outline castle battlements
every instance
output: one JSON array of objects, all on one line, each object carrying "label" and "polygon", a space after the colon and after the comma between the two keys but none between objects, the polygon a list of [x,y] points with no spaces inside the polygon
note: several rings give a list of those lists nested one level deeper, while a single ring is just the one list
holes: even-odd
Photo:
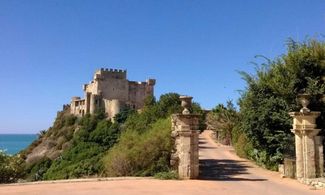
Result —
[{"label": "castle battlements", "polygon": [[127,70],[116,69],[100,68],[102,69],[96,70],[93,79],[89,83],[83,85],[83,89],[85,96],[82,100],[80,97],[73,97],[71,103],[71,113],[78,116],[82,116],[87,113],[92,114],[99,108],[104,108],[109,118],[113,118],[122,108],[127,107],[132,108],[136,110],[141,109],[144,105],[144,101],[147,96],[153,95],[154,91],[155,79],[148,79],[142,82],[132,81],[127,80]]},{"label": "castle battlements", "polygon": [[102,69],[100,69],[96,71],[94,76],[94,80],[99,79],[126,79],[127,72],[126,70],[116,69],[100,68]]},{"label": "castle battlements", "polygon": [[124,73],[125,72],[126,74],[126,70],[119,69],[115,69],[109,68],[111,69],[106,68],[102,68],[96,71],[96,72],[100,71],[103,72],[116,73],[117,72]]}]

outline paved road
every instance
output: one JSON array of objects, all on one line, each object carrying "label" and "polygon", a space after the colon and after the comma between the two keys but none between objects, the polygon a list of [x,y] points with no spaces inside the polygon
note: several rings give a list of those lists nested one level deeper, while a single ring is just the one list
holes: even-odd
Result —
[{"label": "paved road", "polygon": [[325,194],[325,190],[310,190],[308,186],[303,185],[292,179],[281,179],[278,173],[265,170],[260,168],[249,162],[234,155],[232,148],[218,145],[210,138],[210,131],[206,131],[200,135],[200,151],[201,175],[199,180],[179,181],[168,180],[168,181],[149,179],[122,179],[107,181],[97,181],[91,180],[80,182],[47,183],[26,185],[6,185],[0,186],[0,194],[11,195],[15,194],[28,195],[36,195],[40,194],[44,195],[85,194],[89,195],[98,194],[102,195],[106,194],[113,195],[123,194],[146,195],[163,195],[161,194],[194,195],[198,194],[207,195],[234,195],[238,194],[263,195],[292,195]]},{"label": "paved road", "polygon": [[227,146],[223,146],[214,142],[211,137],[212,131],[205,131],[200,136],[200,179],[218,182],[222,182],[224,187],[227,186],[228,190],[239,194],[239,192],[253,194],[268,194],[272,195],[287,194],[303,195],[308,194],[325,194],[325,190],[310,190],[310,187],[299,183],[295,180],[286,178],[282,179],[278,172],[274,172],[263,169],[257,166],[248,160],[240,158],[236,155],[232,147]]}]

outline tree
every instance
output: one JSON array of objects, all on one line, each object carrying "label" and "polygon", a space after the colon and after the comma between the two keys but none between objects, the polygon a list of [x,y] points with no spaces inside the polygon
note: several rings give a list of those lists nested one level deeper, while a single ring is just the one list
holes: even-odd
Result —
[{"label": "tree", "polygon": [[239,117],[237,112],[232,102],[233,101],[228,101],[226,107],[222,104],[217,105],[210,113],[208,113],[206,121],[208,126],[217,133],[217,132],[220,132],[220,134],[218,133],[218,140],[222,142],[223,143],[228,145],[232,143],[232,131],[237,123],[238,123],[238,119]]},{"label": "tree", "polygon": [[318,99],[324,93],[325,85],[323,78],[325,74],[325,43],[321,41],[311,40],[301,43],[296,42],[289,40],[287,46],[288,46],[287,53],[273,60],[269,59],[258,68],[254,76],[244,72],[240,72],[246,82],[247,86],[239,101],[241,118],[240,124],[238,124],[239,131],[245,134],[252,145],[251,149],[247,151],[247,155],[258,163],[270,169],[276,169],[278,163],[282,162],[287,143],[291,140],[293,135],[290,131],[292,120],[288,114],[291,111],[297,111],[300,107],[297,103],[296,98],[299,93],[310,93],[313,97],[310,106],[311,110],[322,111],[322,114],[318,123],[318,127],[323,129],[321,134],[324,134],[324,114],[325,108],[324,103]]}]

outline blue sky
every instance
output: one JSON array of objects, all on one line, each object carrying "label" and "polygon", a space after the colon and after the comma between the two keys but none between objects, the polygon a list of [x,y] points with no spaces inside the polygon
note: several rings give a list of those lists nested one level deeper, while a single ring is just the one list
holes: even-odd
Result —
[{"label": "blue sky", "polygon": [[162,93],[173,92],[190,95],[205,108],[211,108],[230,99],[236,101],[240,95],[237,91],[245,88],[245,84],[236,71],[241,70],[252,72],[254,68],[250,62],[256,61],[255,56],[260,54],[272,58],[285,53],[285,41],[290,37],[296,40],[303,40],[307,37],[320,37],[325,34],[325,2],[321,0],[306,1],[298,0],[263,0],[238,1],[230,0],[219,1],[199,0],[118,0],[114,1],[82,0],[44,0],[34,1],[0,0],[0,80],[1,84],[0,101],[0,133],[34,133],[51,126],[57,111],[61,109],[63,104],[69,103],[71,96],[82,95],[82,84],[89,82],[95,70],[101,67],[127,69],[129,80],[144,80],[149,77],[158,79],[154,94],[159,97]]}]

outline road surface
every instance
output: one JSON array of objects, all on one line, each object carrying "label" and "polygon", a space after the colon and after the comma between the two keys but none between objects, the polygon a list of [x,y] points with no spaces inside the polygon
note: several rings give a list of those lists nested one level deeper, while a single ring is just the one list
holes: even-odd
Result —
[{"label": "road surface", "polygon": [[310,187],[303,185],[292,179],[281,179],[278,173],[265,170],[256,166],[252,163],[236,156],[231,147],[223,146],[216,144],[210,137],[211,131],[205,131],[200,136],[200,179],[196,180],[176,180],[160,180],[141,178],[122,178],[105,181],[87,180],[51,183],[47,182],[38,184],[16,185],[0,185],[0,194],[9,195],[62,195],[66,194],[73,195],[77,194],[92,195],[102,195],[106,194],[113,195],[125,194],[144,195],[163,195],[161,194],[194,195],[198,194],[207,195],[241,195],[245,194],[256,195],[292,195],[325,194],[325,190],[311,190]]}]

